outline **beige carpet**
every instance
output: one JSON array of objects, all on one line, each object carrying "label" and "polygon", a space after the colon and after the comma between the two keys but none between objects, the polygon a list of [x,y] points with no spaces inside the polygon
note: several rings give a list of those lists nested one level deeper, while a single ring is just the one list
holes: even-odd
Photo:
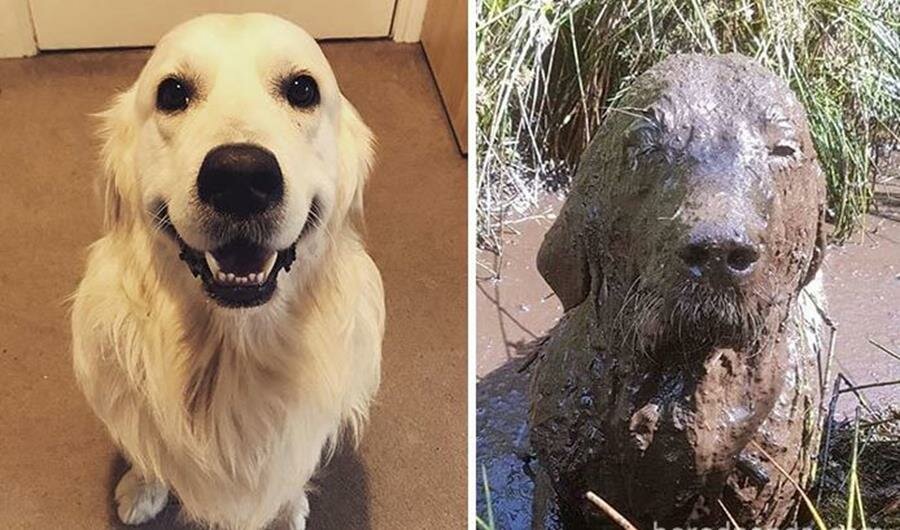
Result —
[{"label": "beige carpet", "polygon": [[[330,42],[323,45],[344,91],[378,137],[377,163],[366,197],[369,248],[384,277],[388,312],[381,390],[359,453],[344,453],[323,471],[319,493],[312,498],[311,528],[462,528],[466,519],[466,163],[458,153],[420,47],[382,41]],[[31,59],[0,60],[0,529],[116,529],[110,490],[124,469],[113,446],[77,391],[71,370],[66,298],[74,289],[84,266],[85,247],[99,235],[99,205],[93,196],[92,183],[98,168],[94,121],[87,115],[101,110],[115,91],[126,88],[135,78],[147,56],[146,50],[47,54]],[[145,528],[177,528],[177,505],[171,505],[159,521]]]}]

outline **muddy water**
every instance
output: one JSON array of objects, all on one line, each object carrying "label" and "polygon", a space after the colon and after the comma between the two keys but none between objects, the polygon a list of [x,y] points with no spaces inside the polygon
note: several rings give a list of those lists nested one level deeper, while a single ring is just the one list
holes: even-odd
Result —
[{"label": "muddy water", "polygon": [[[522,345],[547,331],[560,316],[562,308],[536,270],[535,258],[544,234],[562,203],[558,198],[548,198],[531,215],[531,219],[511,225],[501,259],[486,253],[478,253],[477,332],[477,460],[479,467],[478,515],[484,516],[486,509],[480,466],[484,466],[491,489],[493,511],[497,528],[508,529],[528,528],[532,519],[531,508],[533,484],[527,472],[527,375],[519,372]],[[871,344],[870,339],[900,353],[900,222],[870,215],[865,233],[842,247],[829,249],[824,267],[829,305],[828,315],[837,325],[835,349],[836,368],[857,384],[900,380],[900,363]],[[874,406],[883,407],[900,403],[900,386],[863,390],[864,397]],[[838,403],[838,414],[851,415],[858,404],[852,395],[843,395]],[[501,271],[501,280],[491,279],[489,269]]]},{"label": "muddy water", "polygon": [[[561,198],[549,197],[531,215],[533,219],[509,226],[502,256],[479,252],[477,256],[477,372],[478,378],[476,404],[478,482],[477,513],[483,517],[487,512],[483,486],[482,465],[491,489],[494,520],[497,529],[523,529],[531,526],[533,483],[528,473],[527,422],[527,374],[519,373],[523,346],[550,329],[562,312],[562,307],[536,269],[535,258],[544,234],[551,224],[563,202]],[[501,281],[491,278],[495,271],[501,271]]]},{"label": "muddy water", "polygon": [[[872,216],[867,219],[869,231],[862,236],[856,236],[853,242],[838,248],[831,248],[826,260],[825,275],[830,317],[835,321],[837,328],[835,355],[838,370],[849,377],[856,384],[900,380],[900,363],[877,349],[869,340],[875,341],[896,353],[900,353],[900,222]],[[863,395],[875,405],[900,404],[900,386],[867,389]],[[851,413],[856,403],[855,399],[842,399],[840,411]]]}]

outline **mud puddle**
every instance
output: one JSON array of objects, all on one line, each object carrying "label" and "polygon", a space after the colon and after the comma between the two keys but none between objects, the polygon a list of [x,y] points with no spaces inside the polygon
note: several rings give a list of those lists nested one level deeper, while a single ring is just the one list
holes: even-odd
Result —
[{"label": "mud puddle", "polygon": [[[527,471],[527,374],[520,373],[523,346],[552,327],[562,312],[561,306],[536,270],[535,258],[544,234],[551,224],[562,203],[560,199],[552,197],[545,200],[523,220],[509,224],[502,257],[483,252],[478,252],[477,309],[477,453],[478,473],[477,512],[483,519],[487,512],[482,465],[491,491],[491,503],[497,529],[523,529],[531,526],[533,483]],[[866,231],[841,247],[829,248],[824,268],[829,305],[828,314],[837,326],[835,345],[835,369],[844,374],[857,385],[900,380],[900,362],[873,345],[871,340],[895,352],[900,352],[900,223],[885,217],[868,216]],[[883,408],[900,403],[900,385],[862,389],[863,398],[874,407]],[[840,398],[837,411],[839,416],[852,416],[858,403],[854,396],[847,394]],[[500,270],[501,280],[492,279],[492,272]]]}]

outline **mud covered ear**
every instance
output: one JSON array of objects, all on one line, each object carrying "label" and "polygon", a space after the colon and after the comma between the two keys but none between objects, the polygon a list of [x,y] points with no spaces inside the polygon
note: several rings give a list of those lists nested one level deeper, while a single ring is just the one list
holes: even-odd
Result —
[{"label": "mud covered ear", "polygon": [[568,200],[560,214],[543,239],[537,258],[537,269],[560,300],[565,311],[580,304],[587,296],[591,288],[591,277],[582,236],[583,223],[577,222],[570,211]]},{"label": "mud covered ear", "polygon": [[363,226],[363,194],[365,186],[373,161],[373,135],[350,102],[342,97],[340,122],[339,143],[339,162],[341,170],[338,201],[340,210],[347,212],[348,218],[352,226],[357,230],[361,230]]},{"label": "mud covered ear", "polygon": [[825,214],[826,208],[825,204],[820,204],[819,206],[815,244],[812,257],[801,283],[801,288],[804,287],[813,280],[821,267],[824,260],[825,251],[827,243],[827,239],[825,223]]},{"label": "mud covered ear", "polygon": [[134,169],[134,145],[136,140],[135,93],[137,89],[133,88],[117,96],[109,109],[96,115],[101,121],[100,135],[103,141],[102,155],[103,161],[103,172],[97,180],[98,191],[103,198],[103,226],[106,231],[116,230],[130,223],[134,218],[135,211],[134,200],[136,189],[136,177]]}]

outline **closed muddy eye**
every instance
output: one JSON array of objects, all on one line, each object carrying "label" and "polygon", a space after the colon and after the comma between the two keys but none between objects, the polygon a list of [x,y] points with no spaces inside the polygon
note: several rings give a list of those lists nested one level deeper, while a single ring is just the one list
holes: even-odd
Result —
[{"label": "closed muddy eye", "polygon": [[773,156],[785,157],[789,157],[794,155],[795,151],[791,146],[783,145],[777,145],[771,149],[770,154]]},{"label": "closed muddy eye", "polygon": [[659,148],[659,137],[661,133],[659,124],[649,118],[643,117],[635,120],[625,131],[625,140],[624,145],[626,152],[630,158],[643,156],[650,153]]},{"label": "closed muddy eye", "polygon": [[770,148],[769,153],[772,157],[793,158],[797,156],[799,152],[798,146],[792,142],[780,142]]}]

